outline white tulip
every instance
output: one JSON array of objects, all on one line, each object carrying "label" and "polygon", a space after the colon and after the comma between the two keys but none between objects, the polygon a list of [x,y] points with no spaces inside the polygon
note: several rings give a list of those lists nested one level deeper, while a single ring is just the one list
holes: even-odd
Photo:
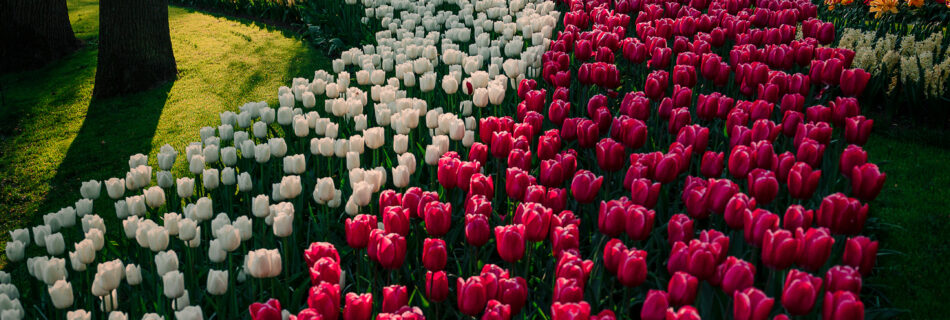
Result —
[{"label": "white tulip", "polygon": [[87,269],[87,265],[81,261],[79,256],[77,252],[68,252],[68,256],[69,260],[71,266],[74,271],[84,271]]},{"label": "white tulip", "polygon": [[280,183],[279,190],[280,194],[283,199],[292,199],[298,196],[301,192],[302,188],[299,176],[295,175],[288,176],[284,176]]},{"label": "white tulip", "polygon": [[237,176],[238,191],[243,192],[247,192],[251,191],[253,187],[253,183],[250,174],[247,172],[243,172]]},{"label": "white tulip", "polygon": [[276,249],[257,249],[249,252],[245,259],[245,268],[252,277],[259,278],[269,278],[274,277],[280,274],[282,266],[280,252]]},{"label": "white tulip", "polygon": [[293,108],[294,105],[292,103],[288,106],[285,106],[282,102],[282,106],[277,109],[277,123],[283,126],[287,126],[292,125],[293,121],[293,117],[294,113]]},{"label": "white tulip", "polygon": [[156,173],[156,177],[157,185],[162,188],[170,188],[174,186],[175,182],[173,174],[169,171],[160,171]]},{"label": "white tulip", "polygon": [[414,154],[407,152],[397,156],[398,164],[406,167],[410,175],[415,173],[416,168],[416,163],[417,165],[416,159]]},{"label": "white tulip", "polygon": [[130,216],[122,221],[123,229],[127,239],[135,238],[139,222],[139,218],[136,216]]},{"label": "white tulip", "polygon": [[348,151],[353,152],[360,154],[364,153],[365,142],[362,136],[357,134],[350,137],[348,141],[349,141],[348,145],[349,149]]},{"label": "white tulip", "polygon": [[96,180],[90,180],[82,183],[80,188],[80,192],[83,198],[88,199],[96,199],[100,196],[101,190],[101,183]]},{"label": "white tulip", "polygon": [[220,149],[220,156],[222,163],[226,166],[234,166],[237,162],[237,151],[235,147],[225,147]]},{"label": "white tulip", "polygon": [[143,165],[148,165],[148,156],[147,156],[143,154],[139,153],[131,156],[130,157],[128,162],[130,170],[132,168],[134,168]]},{"label": "white tulip", "polygon": [[385,132],[383,127],[374,127],[368,129],[364,132],[365,136],[364,140],[367,147],[374,150],[382,147],[385,143]]},{"label": "white tulip", "polygon": [[306,170],[306,163],[305,158],[303,154],[296,154],[298,155],[288,156],[283,158],[283,169],[285,174],[296,174],[298,175],[304,173]]},{"label": "white tulip", "polygon": [[268,209],[269,205],[269,199],[267,195],[260,194],[256,196],[252,201],[252,212],[255,217],[262,218],[266,217],[269,213]]},{"label": "white tulip", "polygon": [[216,263],[220,263],[224,262],[227,256],[227,252],[222,248],[221,241],[217,239],[213,239],[209,242],[208,257],[210,261]]},{"label": "white tulip", "polygon": [[92,212],[93,208],[93,201],[90,199],[79,199],[75,204],[76,211],[76,215],[83,216]]},{"label": "white tulip", "polygon": [[184,310],[186,308],[190,307],[190,298],[189,291],[186,289],[181,297],[177,298],[173,301],[172,306],[175,310],[180,311]]},{"label": "white tulip", "polygon": [[207,279],[207,292],[212,295],[222,295],[227,292],[228,288],[229,274],[228,270],[221,271],[213,269],[209,271]]},{"label": "white tulip", "polygon": [[235,250],[240,246],[241,240],[241,235],[239,230],[234,228],[232,225],[228,224],[216,230],[214,235],[219,242],[223,250],[227,252],[231,252]]},{"label": "white tulip", "polygon": [[255,146],[254,153],[255,159],[257,163],[265,163],[269,161],[271,156],[271,150],[269,144],[260,144]]},{"label": "white tulip", "polygon": [[220,171],[221,183],[226,186],[232,186],[237,183],[235,173],[236,175],[234,168],[230,167],[225,167]]},{"label": "white tulip", "polygon": [[48,288],[48,292],[51,298],[53,304],[55,308],[60,309],[64,309],[72,306],[74,298],[73,294],[72,285],[68,282],[64,280],[57,280],[52,286]]},{"label": "white tulip", "polygon": [[18,262],[23,260],[25,256],[25,245],[22,241],[17,240],[7,242],[5,250],[7,257],[7,259],[13,262]]},{"label": "white tulip", "polygon": [[37,244],[37,246],[42,247],[46,246],[45,238],[52,233],[51,228],[47,225],[40,225],[32,228],[33,238],[33,242]]},{"label": "white tulip", "polygon": [[280,212],[274,217],[273,228],[273,232],[275,236],[283,238],[292,235],[293,231],[293,220],[294,218],[293,213],[284,212]]},{"label": "white tulip", "polygon": [[116,259],[98,264],[95,276],[91,289],[93,295],[100,297],[108,295],[119,286],[120,282],[124,276],[125,267],[120,260]]},{"label": "white tulip", "polygon": [[197,236],[197,222],[191,219],[185,218],[178,221],[178,237],[183,241],[189,241],[193,239]]},{"label": "white tulip", "polygon": [[179,260],[176,252],[170,250],[159,252],[155,255],[154,260],[156,266],[158,275],[163,275],[174,270],[178,270],[179,266]]},{"label": "white tulip", "polygon": [[166,229],[162,226],[158,226],[149,230],[148,233],[149,249],[154,252],[164,251],[167,247],[169,242],[169,235]]},{"label": "white tulip", "polygon": [[252,127],[252,131],[253,135],[257,138],[264,138],[266,137],[268,133],[268,129],[267,124],[262,121],[258,121],[254,123]]},{"label": "white tulip", "polygon": [[126,280],[128,284],[133,286],[141,284],[142,280],[141,268],[137,265],[133,264],[126,265],[125,272]]},{"label": "white tulip", "polygon": [[286,141],[282,138],[270,138],[268,141],[268,147],[269,145],[271,155],[275,157],[282,157],[286,154],[287,148]]},{"label": "white tulip", "polygon": [[75,254],[79,262],[83,264],[88,264],[92,263],[95,259],[96,251],[93,241],[89,239],[85,239],[75,244]]},{"label": "white tulip", "polygon": [[190,158],[189,165],[189,170],[191,173],[196,175],[201,174],[205,167],[205,161],[204,156],[200,155],[195,155]]},{"label": "white tulip", "polygon": [[125,201],[128,209],[128,215],[143,216],[147,211],[145,202],[144,195],[137,195],[135,196],[131,196],[127,197]]},{"label": "white tulip", "polygon": [[204,320],[202,309],[196,306],[188,306],[179,311],[175,311],[175,318],[179,320]]},{"label": "white tulip", "polygon": [[119,311],[111,311],[108,316],[108,320],[128,320],[128,317],[126,313]]},{"label": "white tulip", "polygon": [[117,178],[111,178],[105,181],[106,187],[107,192],[110,198],[114,200],[123,197],[125,193],[125,180]]},{"label": "white tulip", "polygon": [[168,298],[178,298],[184,294],[184,275],[180,271],[176,270],[164,274],[162,277],[163,281],[163,291],[164,295]]},{"label": "white tulip", "polygon": [[165,204],[165,194],[162,188],[157,186],[153,186],[145,190],[144,192],[146,203],[149,207],[154,208],[160,207]]},{"label": "white tulip", "polygon": [[349,152],[349,143],[348,139],[337,139],[333,141],[334,143],[334,155],[339,158],[344,158],[346,157],[346,153]]},{"label": "white tulip", "polygon": [[20,241],[24,245],[29,245],[31,242],[29,229],[25,228],[16,229],[10,232],[11,239],[15,241]]},{"label": "white tulip", "polygon": [[211,198],[203,197],[198,199],[195,205],[195,216],[199,221],[203,221],[211,219],[212,215],[213,205]]},{"label": "white tulip", "polygon": [[76,210],[71,207],[66,207],[57,212],[56,218],[59,222],[61,227],[65,227],[69,228],[75,225],[77,214]]},{"label": "white tulip", "polygon": [[295,116],[293,120],[293,125],[294,135],[298,137],[306,137],[309,133],[309,128],[310,130],[309,124],[305,117],[301,116]]},{"label": "white tulip", "polygon": [[153,228],[157,227],[157,224],[153,221],[149,219],[142,219],[139,220],[135,235],[136,242],[138,243],[140,247],[147,248],[149,247],[149,231]]},{"label": "white tulip", "polygon": [[393,180],[394,185],[398,188],[403,188],[408,186],[410,178],[410,174],[407,167],[402,165],[399,165],[392,170]]},{"label": "white tulip", "polygon": [[440,147],[437,145],[434,144],[426,146],[425,159],[426,164],[431,165],[437,165],[439,159],[443,154]]},{"label": "white tulip", "polygon": [[202,175],[203,187],[208,190],[213,190],[217,188],[219,184],[220,180],[219,175],[219,171],[214,168],[209,169],[204,169]]},{"label": "white tulip", "polygon": [[220,159],[220,151],[217,145],[211,144],[206,146],[203,150],[202,155],[204,158],[206,163],[217,163]]},{"label": "white tulip", "polygon": [[241,241],[245,241],[250,239],[253,234],[252,228],[253,224],[251,219],[246,216],[241,216],[234,220],[236,221],[232,224],[234,228],[238,230],[240,234]]},{"label": "white tulip", "polygon": [[48,254],[52,256],[57,256],[62,254],[65,250],[65,242],[62,233],[55,233],[50,235],[45,236],[44,240],[46,249]]},{"label": "white tulip", "polygon": [[92,241],[95,250],[97,251],[101,250],[104,246],[104,232],[100,229],[93,228],[85,232],[85,239]]},{"label": "white tulip", "polygon": [[66,317],[67,320],[91,320],[92,318],[92,314],[82,309],[67,312]]},{"label": "white tulip", "polygon": [[336,123],[331,122],[327,124],[325,131],[325,136],[331,138],[336,138],[338,137],[339,125]]}]

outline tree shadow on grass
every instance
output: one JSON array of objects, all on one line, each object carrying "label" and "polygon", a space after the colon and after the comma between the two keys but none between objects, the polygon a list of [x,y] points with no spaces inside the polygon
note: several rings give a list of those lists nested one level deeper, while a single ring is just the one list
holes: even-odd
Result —
[{"label": "tree shadow on grass", "polygon": [[[78,191],[82,181],[94,178],[101,181],[111,177],[124,178],[124,174],[128,169],[128,160],[130,155],[138,153],[149,154],[152,148],[151,144],[169,93],[175,83],[169,82],[144,92],[110,99],[95,99],[91,101],[83,123],[77,134],[59,165],[53,178],[49,183],[51,187],[40,207],[38,213],[54,211],[62,207],[71,205],[80,198]],[[112,208],[94,208],[95,212]],[[108,197],[103,189],[101,198]]]}]

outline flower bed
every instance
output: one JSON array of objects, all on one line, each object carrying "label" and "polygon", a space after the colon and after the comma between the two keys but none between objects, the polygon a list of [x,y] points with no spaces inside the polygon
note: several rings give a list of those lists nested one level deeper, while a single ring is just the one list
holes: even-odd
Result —
[{"label": "flower bed", "polygon": [[[870,206],[886,179],[862,149],[874,121],[863,117],[858,99],[870,79],[868,72],[852,67],[855,51],[821,46],[833,42],[835,26],[815,19],[816,7],[808,1],[581,2],[405,1],[348,3],[344,19],[360,19],[375,42],[344,51],[330,72],[321,70],[279,89],[277,109],[258,101],[221,114],[221,125],[199,130],[200,141],[179,150],[167,145],[155,157],[155,173],[147,155],[132,155],[126,177],[84,182],[76,205],[44,216],[44,224],[14,231],[6,250],[10,265],[0,278],[0,308],[3,318],[160,318],[347,319],[454,318],[609,319],[639,316],[646,319],[738,318],[759,319],[805,316],[838,319],[862,318],[882,307],[862,279],[873,275],[878,243],[864,235]],[[187,163],[188,173],[177,177],[171,171],[177,159]]]}]

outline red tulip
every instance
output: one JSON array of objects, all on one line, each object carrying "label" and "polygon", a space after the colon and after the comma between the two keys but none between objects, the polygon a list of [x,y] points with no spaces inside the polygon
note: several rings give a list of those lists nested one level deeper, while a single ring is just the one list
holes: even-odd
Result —
[{"label": "red tulip", "polygon": [[684,189],[682,197],[688,214],[692,217],[698,219],[704,219],[708,217],[709,211],[707,208],[707,191],[706,182],[700,178],[688,177],[686,186]]},{"label": "red tulip", "polygon": [[581,301],[582,302],[567,303],[554,302],[551,306],[551,320],[585,320],[589,319],[590,313],[590,307],[587,302]]},{"label": "red tulip", "polygon": [[377,217],[374,215],[359,214],[353,218],[347,218],[345,224],[345,232],[347,244],[352,248],[357,249],[361,249],[366,248],[370,230],[377,228]]},{"label": "red tulip", "polygon": [[642,250],[631,249],[625,251],[623,255],[620,258],[618,265],[617,276],[621,284],[627,287],[635,287],[640,285],[645,281],[648,272],[646,262],[647,256],[647,252]]},{"label": "red tulip", "polygon": [[679,108],[672,109],[672,113],[670,115],[668,123],[668,128],[670,133],[676,133],[682,128],[690,124],[691,122],[691,116],[688,107],[683,107]]},{"label": "red tulip", "polygon": [[333,283],[339,283],[341,274],[340,264],[328,257],[322,257],[313,264],[309,269],[311,282],[314,286],[322,282]]},{"label": "red tulip", "polygon": [[814,306],[817,298],[820,291],[822,282],[821,278],[813,276],[807,273],[793,269],[789,272],[785,282],[781,300],[782,304],[789,313],[793,315],[804,315],[810,312]]},{"label": "red tulip", "polygon": [[269,299],[266,303],[262,303],[256,302],[249,306],[249,312],[251,316],[252,320],[278,320],[282,319],[281,311],[282,312],[281,306],[279,301],[275,299]]},{"label": "red tulip", "polygon": [[651,289],[648,292],[640,313],[640,318],[646,320],[661,320],[666,319],[666,310],[670,307],[669,296],[665,291]]},{"label": "red tulip", "polygon": [[474,142],[470,148],[468,156],[469,156],[469,161],[477,161],[480,163],[484,164],[487,162],[488,150],[488,146],[480,142]]},{"label": "red tulip", "polygon": [[755,266],[748,262],[729,255],[716,269],[714,277],[710,279],[710,283],[721,287],[726,294],[731,294],[753,287],[755,272]]},{"label": "red tulip", "polygon": [[790,196],[797,199],[810,199],[817,188],[821,175],[821,170],[812,170],[812,168],[809,164],[802,162],[796,162],[789,171],[787,184]]},{"label": "red tulip", "polygon": [[[408,236],[410,227],[409,220],[409,210],[405,208],[396,206],[384,207],[382,211],[384,229],[389,233],[396,233],[404,236]],[[375,215],[372,218],[373,223],[370,229],[377,227]]]},{"label": "red tulip", "polygon": [[550,223],[552,214],[552,210],[545,207],[539,203],[529,202],[522,202],[517,208],[513,220],[513,224],[520,224],[524,225],[525,233],[525,238],[529,241],[536,242],[545,240],[550,232]]},{"label": "red tulip", "polygon": [[724,212],[724,220],[729,227],[736,230],[740,230],[744,228],[744,220],[746,216],[751,214],[752,210],[755,210],[756,204],[755,200],[742,193],[736,193],[731,197],[726,206]]},{"label": "red tulip", "polygon": [[796,160],[807,163],[812,167],[820,167],[823,154],[826,147],[825,145],[821,144],[814,140],[809,138],[804,138],[798,146],[796,156]]},{"label": "red tulip", "polygon": [[771,171],[757,168],[751,171],[748,176],[748,182],[749,194],[753,196],[759,204],[767,204],[774,200],[778,192],[779,186],[775,174]]},{"label": "red tulip", "polygon": [[457,307],[462,313],[471,316],[475,316],[482,312],[487,302],[487,298],[486,289],[479,276],[473,276],[467,279],[459,278],[457,280],[457,288],[456,292],[457,296]]},{"label": "red tulip", "polygon": [[408,304],[408,292],[406,286],[396,285],[392,285],[383,288],[383,298],[381,310],[385,313],[393,312]]},{"label": "red tulip", "polygon": [[843,95],[848,96],[856,97],[861,95],[870,79],[871,74],[859,68],[844,70],[841,74],[840,81],[840,85]]},{"label": "red tulip", "polygon": [[457,183],[457,178],[461,162],[458,158],[446,157],[444,156],[439,159],[437,175],[439,183],[446,189],[452,189],[456,187]]},{"label": "red tulip", "polygon": [[508,168],[506,174],[506,192],[509,198],[517,200],[523,200],[527,186],[530,185],[531,178],[527,172],[519,168]]},{"label": "red tulip", "polygon": [[437,201],[433,201],[426,204],[424,212],[424,219],[426,231],[430,236],[437,237],[441,237],[448,233],[451,226],[451,220],[452,212],[451,203],[441,203]]},{"label": "red tulip", "polygon": [[656,215],[654,211],[639,205],[633,204],[626,207],[623,217],[624,224],[624,229],[629,238],[636,241],[642,241],[647,239],[652,231]]},{"label": "red tulip", "polygon": [[484,196],[486,200],[490,200],[494,195],[494,191],[493,178],[489,175],[487,176],[480,173],[475,173],[471,176],[468,186],[469,196],[476,195]]},{"label": "red tulip", "polygon": [[510,133],[506,131],[501,131],[497,132],[493,132],[491,138],[490,148],[492,156],[496,158],[501,159],[506,158],[512,147],[513,139]]},{"label": "red tulip", "polygon": [[703,155],[700,168],[700,171],[702,175],[708,178],[718,178],[722,175],[724,158],[724,153],[720,152],[706,151]]},{"label": "red tulip", "polygon": [[776,230],[766,230],[763,240],[762,247],[762,261],[767,266],[777,270],[782,270],[788,268],[802,253],[803,246],[801,238],[796,238],[793,233],[787,230],[778,229]]},{"label": "red tulip", "polygon": [[733,316],[735,320],[767,320],[774,304],[774,299],[768,297],[762,290],[752,287],[750,287],[743,290],[734,292],[733,297]]},{"label": "red tulip", "polygon": [[864,306],[857,294],[849,291],[838,291],[834,292],[826,292],[824,297],[822,319],[837,320],[855,320],[864,319]]},{"label": "red tulip", "polygon": [[465,230],[465,234],[467,242],[475,247],[479,247],[487,243],[491,236],[491,229],[488,222],[488,218],[486,215],[478,214],[466,214]]},{"label": "red tulip", "polygon": [[556,99],[550,103],[548,111],[548,117],[550,121],[554,124],[559,127],[563,125],[564,120],[570,115],[571,105],[569,101]]},{"label": "red tulip", "polygon": [[552,301],[556,303],[566,303],[579,302],[583,300],[584,288],[582,283],[573,278],[556,278],[555,283]]},{"label": "red tulip", "polygon": [[860,293],[862,285],[862,277],[858,270],[850,266],[843,265],[839,265],[830,268],[826,273],[824,280],[826,284],[825,292],[848,291],[856,294]]},{"label": "red tulip", "polygon": [[304,257],[308,265],[308,266],[312,266],[315,262],[321,258],[326,257],[330,258],[337,262],[341,261],[339,255],[333,244],[326,242],[314,242],[304,251]]},{"label": "red tulip", "polygon": [[[409,199],[408,194],[405,200],[407,206],[412,203],[416,203],[416,213],[415,213],[418,218],[424,219],[425,217],[426,206],[431,202],[439,202],[439,195],[437,192],[427,191],[428,192],[423,192],[419,195],[418,200]],[[411,210],[409,214],[412,214]]]},{"label": "red tulip", "polygon": [[753,167],[753,151],[750,147],[742,145],[738,145],[733,147],[730,153],[728,164],[729,173],[736,178],[744,178]]},{"label": "red tulip", "polygon": [[345,303],[343,311],[343,320],[367,320],[372,319],[372,313],[373,297],[371,293],[361,294],[351,292],[346,294],[345,299]]},{"label": "red tulip", "polygon": [[794,154],[787,151],[779,155],[778,155],[772,169],[775,173],[777,179],[781,182],[786,182],[787,184],[789,174],[792,168],[796,162]]},{"label": "red tulip", "polygon": [[498,280],[498,292],[497,297],[499,301],[511,307],[512,314],[518,314],[526,303],[528,290],[527,284],[525,279],[521,277],[516,277],[512,278],[503,278]]},{"label": "red tulip", "polygon": [[695,300],[698,292],[698,286],[699,282],[697,278],[687,273],[678,271],[673,274],[668,284],[668,289],[670,300],[673,305],[680,306],[692,304]]},{"label": "red tulip", "polygon": [[644,179],[635,179],[630,182],[631,196],[631,203],[643,206],[649,208],[655,207],[659,194],[660,188],[663,186],[659,183],[653,183],[651,180],[643,178]]},{"label": "red tulip", "polygon": [[531,169],[531,164],[532,156],[531,152],[519,149],[514,149],[508,154],[507,163],[509,168],[519,168],[525,170]]},{"label": "red tulip", "polygon": [[878,249],[878,242],[863,236],[858,236],[847,240],[842,258],[843,263],[856,268],[865,276],[869,275],[875,263]]},{"label": "red tulip", "polygon": [[334,320],[338,319],[340,312],[340,288],[338,284],[320,283],[319,285],[315,285],[310,288],[307,300],[308,307],[314,310],[317,314],[322,316],[322,319],[329,319]]},{"label": "red tulip", "polygon": [[693,239],[693,235],[694,231],[693,226],[693,221],[687,216],[683,214],[675,214],[670,218],[668,225],[668,241],[671,245],[677,242],[684,242]]},{"label": "red tulip", "polygon": [[554,227],[551,237],[552,237],[552,254],[556,257],[560,256],[563,252],[570,250],[579,250],[579,239],[580,237],[577,225],[569,224],[563,227],[559,226]]},{"label": "red tulip", "polygon": [[712,278],[716,271],[717,259],[720,255],[723,248],[717,243],[708,243],[693,239],[687,244],[683,242],[678,242],[674,243],[668,263],[667,268],[672,274],[678,271],[684,271],[702,280],[706,280]]},{"label": "red tulip", "polygon": [[612,238],[619,236],[624,230],[624,219],[625,211],[624,204],[617,200],[612,200],[608,202],[601,201],[598,214],[598,227],[600,232]]},{"label": "red tulip", "polygon": [[376,259],[383,268],[391,270],[397,269],[402,266],[405,259],[406,251],[406,239],[401,235],[394,233],[388,233],[377,237],[375,253]]},{"label": "red tulip", "polygon": [[440,239],[426,238],[423,245],[422,258],[423,265],[427,270],[434,271],[438,271],[443,269],[447,261],[447,252],[445,242]]},{"label": "red tulip", "polygon": [[[391,313],[379,313],[376,318],[376,320],[424,320],[425,318],[421,309],[417,307],[405,306]],[[298,320],[304,320],[299,318],[298,318]]]},{"label": "red tulip", "polygon": [[575,174],[571,184],[571,192],[576,201],[583,203],[591,203],[597,195],[603,181],[603,177],[597,176],[591,172],[586,170],[580,170]]},{"label": "red tulip", "polygon": [[498,301],[499,300],[489,300],[487,304],[481,319],[484,320],[509,320],[511,317],[511,307],[508,305]]},{"label": "red tulip", "polygon": [[845,119],[845,140],[849,143],[860,145],[864,145],[868,140],[874,121],[863,116],[859,115]]},{"label": "red tulip", "polygon": [[633,149],[637,149],[643,146],[646,141],[648,129],[647,125],[639,119],[631,118],[626,118],[619,125],[617,139],[621,141],[626,146]]},{"label": "red tulip", "polygon": [[595,148],[598,165],[602,170],[613,172],[620,170],[622,168],[625,156],[625,150],[623,145],[610,138],[605,138],[598,142]]},{"label": "red tulip", "polygon": [[666,320],[700,320],[701,318],[697,309],[692,306],[686,305],[677,310],[675,310],[672,308],[667,309],[666,314]]},{"label": "red tulip", "polygon": [[858,234],[863,228],[867,218],[868,210],[867,204],[861,204],[859,200],[848,197],[841,193],[835,193],[824,198],[819,208],[817,215],[817,224],[830,229],[833,234]]},{"label": "red tulip", "polygon": [[779,216],[761,208],[750,212],[745,217],[743,221],[744,229],[744,235],[746,242],[750,243],[757,247],[761,247],[764,238],[767,231],[779,229]]},{"label": "red tulip", "polygon": [[675,180],[682,168],[686,167],[684,164],[685,160],[680,154],[671,152],[663,155],[656,164],[656,167],[654,173],[654,179],[661,183],[669,183]]},{"label": "red tulip", "polygon": [[852,192],[856,197],[866,201],[870,201],[877,197],[882,188],[887,176],[885,173],[881,173],[877,165],[870,163],[866,163],[852,168],[851,178]]},{"label": "red tulip", "polygon": [[577,280],[580,283],[586,283],[589,275],[593,267],[593,261],[589,260],[583,260],[578,256],[569,252],[564,252],[558,259],[555,269],[555,277],[560,278],[569,278]]},{"label": "red tulip", "polygon": [[616,274],[622,256],[625,256],[626,247],[621,240],[615,238],[608,241],[604,248],[603,256],[604,266],[609,272]]},{"label": "red tulip", "polygon": [[827,228],[812,228],[804,232],[800,228],[796,232],[796,238],[801,239],[803,247],[801,254],[798,258],[797,264],[808,270],[815,271],[822,267],[830,256],[832,247],[835,242]]},{"label": "red tulip", "polygon": [[799,228],[806,229],[810,229],[814,218],[814,214],[813,210],[806,210],[802,205],[790,205],[787,209],[782,221],[783,225],[782,226],[785,230],[793,231]]},{"label": "red tulip", "polygon": [[435,272],[427,270],[426,277],[425,293],[428,300],[436,302],[441,302],[447,298],[449,289],[447,277],[445,271],[439,271]]},{"label": "red tulip", "polygon": [[804,123],[804,115],[800,112],[792,110],[789,110],[784,113],[781,125],[781,129],[783,134],[788,137],[794,137],[799,126]]},{"label": "red tulip", "polygon": [[518,261],[523,257],[525,249],[525,225],[517,224],[512,225],[502,226],[497,226],[494,228],[498,252],[502,259],[510,263]]},{"label": "red tulip", "polygon": [[669,84],[668,72],[661,70],[657,70],[652,72],[647,76],[644,88],[647,97],[654,101],[658,100],[665,95],[666,89]]},{"label": "red tulip", "polygon": [[[600,129],[595,122],[587,119],[582,119],[577,123],[576,128],[578,143],[579,146],[583,148],[589,148],[593,147],[598,140],[600,133]],[[564,123],[567,125],[568,121]]]},{"label": "red tulip", "polygon": [[843,151],[840,159],[839,166],[840,171],[845,177],[851,178],[852,169],[861,165],[867,163],[867,152],[857,145],[851,144]]}]

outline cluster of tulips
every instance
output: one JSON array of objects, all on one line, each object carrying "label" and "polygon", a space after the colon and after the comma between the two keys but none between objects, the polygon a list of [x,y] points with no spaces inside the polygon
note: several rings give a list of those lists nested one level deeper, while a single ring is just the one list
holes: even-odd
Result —
[{"label": "cluster of tulips", "polygon": [[822,46],[835,42],[835,26],[816,19],[816,6],[808,1],[764,0],[616,0],[562,1],[369,0],[345,5],[361,8],[375,44],[344,51],[330,72],[318,69],[312,79],[297,78],[277,91],[277,108],[255,101],[221,115],[221,125],[199,130],[200,141],[184,147],[184,162],[175,147],[164,145],[156,156],[132,155],[126,177],[84,182],[76,205],[43,216],[42,225],[13,231],[5,249],[10,264],[0,276],[0,318],[137,319],[179,318],[324,319],[524,318],[583,319],[677,319],[714,318],[763,319],[821,315],[825,319],[858,319],[877,305],[863,303],[862,280],[872,274],[879,243],[863,235],[871,201],[879,194],[886,178],[863,150],[874,121],[861,116],[859,99],[870,75],[852,66],[853,51]]}]

